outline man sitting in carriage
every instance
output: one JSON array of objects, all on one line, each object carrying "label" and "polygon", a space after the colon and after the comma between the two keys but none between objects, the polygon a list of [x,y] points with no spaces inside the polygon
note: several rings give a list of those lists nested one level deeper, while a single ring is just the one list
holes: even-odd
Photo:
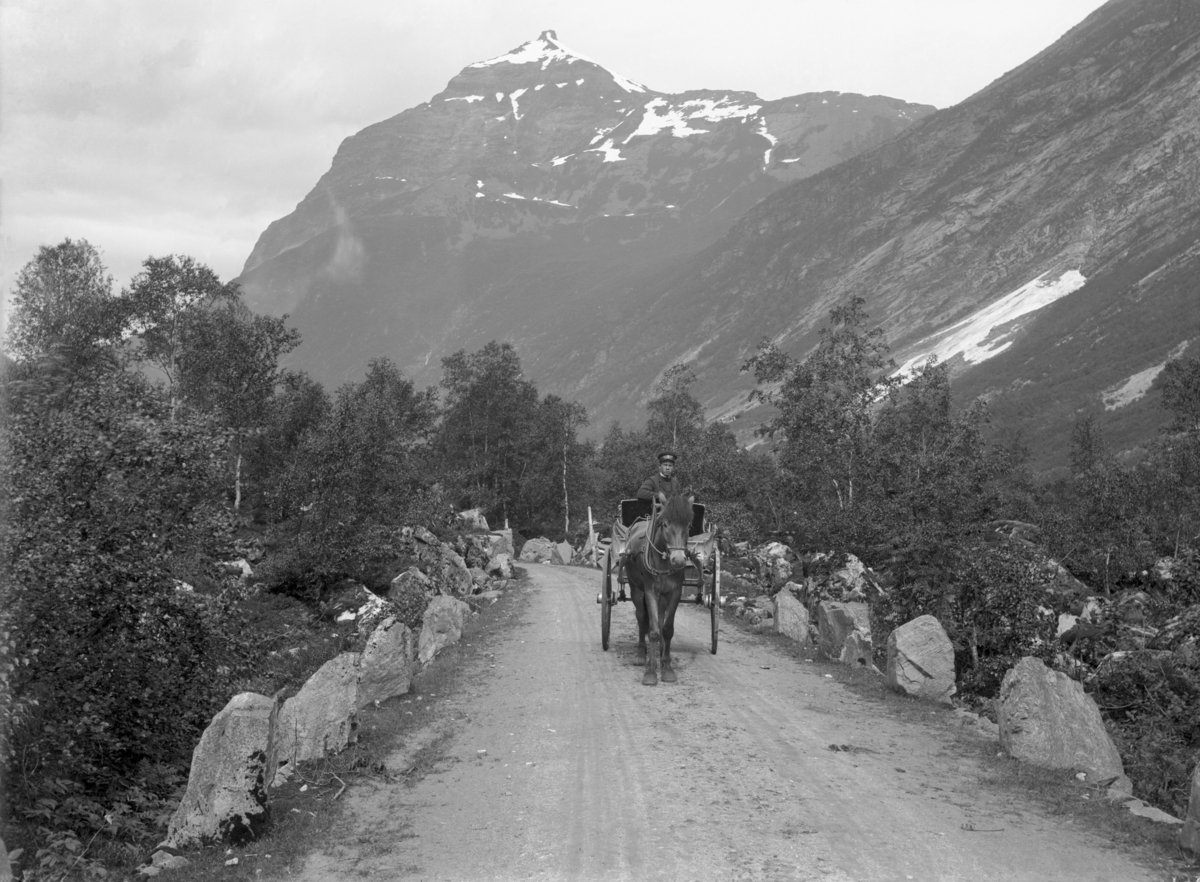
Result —
[{"label": "man sitting in carriage", "polygon": [[682,489],[679,482],[674,476],[677,455],[672,451],[663,451],[658,456],[659,470],[643,482],[635,497],[640,500],[654,500],[660,493],[668,498],[681,493]]}]

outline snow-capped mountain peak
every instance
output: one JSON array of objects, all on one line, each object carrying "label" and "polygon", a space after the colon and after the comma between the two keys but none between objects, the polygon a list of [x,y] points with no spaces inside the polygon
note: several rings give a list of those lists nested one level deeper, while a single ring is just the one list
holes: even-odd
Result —
[{"label": "snow-capped mountain peak", "polygon": [[468,65],[468,68],[485,68],[500,64],[538,64],[543,71],[553,62],[560,61],[570,64],[580,61],[586,62],[606,70],[617,84],[626,91],[632,93],[648,92],[648,87],[606,69],[596,61],[569,48],[559,41],[554,30],[544,30],[536,40],[529,41],[502,55]]}]

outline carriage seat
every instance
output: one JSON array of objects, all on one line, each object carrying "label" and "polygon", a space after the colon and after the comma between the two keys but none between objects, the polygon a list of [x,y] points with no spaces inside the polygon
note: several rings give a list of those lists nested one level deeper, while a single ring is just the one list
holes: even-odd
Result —
[{"label": "carriage seat", "polygon": [[[620,523],[614,526],[615,538],[624,539],[628,536],[629,529],[639,520],[648,519],[652,512],[652,500],[632,499],[623,499],[620,505]],[[689,537],[695,537],[705,532],[705,519],[706,511],[705,506],[699,503],[693,503],[693,518],[689,528]]]}]

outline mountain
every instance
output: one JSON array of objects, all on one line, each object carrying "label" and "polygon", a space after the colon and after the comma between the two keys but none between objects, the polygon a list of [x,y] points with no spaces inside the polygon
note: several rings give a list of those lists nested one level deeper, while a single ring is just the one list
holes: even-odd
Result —
[{"label": "mountain", "polygon": [[[305,340],[290,361],[330,386],[360,377],[369,359],[386,354],[421,384],[438,382],[441,356],[499,339],[514,343],[529,376],[543,389],[579,399],[592,409],[595,420],[638,418],[638,397],[668,363],[668,345],[621,389],[605,387],[609,373],[628,353],[595,345],[615,326],[639,323],[648,285],[687,264],[729,230],[737,219],[771,193],[885,142],[934,110],[892,98],[825,92],[767,101],[747,92],[701,90],[664,94],[609,71],[563,45],[552,30],[510,52],[466,67],[430,100],[349,137],[340,146],[329,170],[290,215],[272,223],[258,240],[239,280],[255,310],[289,314]],[[660,330],[666,340],[676,333],[670,322]]]},{"label": "mountain", "polygon": [[[1145,443],[1162,422],[1150,384],[1167,357],[1194,349],[1200,331],[1200,35],[1200,4],[1161,0],[1112,0],[1044,51],[960,104],[929,116],[888,142],[775,193],[747,213],[722,240],[646,292],[647,320],[638,326],[610,327],[596,345],[633,354],[602,379],[605,387],[637,382],[650,362],[686,357],[701,377],[709,413],[732,416],[742,411],[749,381],[736,367],[764,335],[796,354],[810,348],[831,307],[859,293],[874,321],[884,325],[898,361],[909,366],[933,353],[953,364],[960,395],[988,397],[996,430],[1022,436],[1043,468],[1065,464],[1071,422],[1081,413],[1096,413],[1112,447],[1125,450]],[[667,351],[648,329],[668,320],[677,328]]]}]

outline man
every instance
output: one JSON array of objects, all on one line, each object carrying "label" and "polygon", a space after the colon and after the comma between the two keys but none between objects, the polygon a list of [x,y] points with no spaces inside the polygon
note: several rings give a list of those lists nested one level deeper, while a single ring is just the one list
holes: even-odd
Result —
[{"label": "man", "polygon": [[676,454],[671,451],[664,451],[658,455],[659,468],[657,473],[646,479],[640,487],[637,493],[637,498],[641,500],[653,500],[660,492],[668,497],[680,494],[683,490],[679,483],[674,477],[676,458]]}]

